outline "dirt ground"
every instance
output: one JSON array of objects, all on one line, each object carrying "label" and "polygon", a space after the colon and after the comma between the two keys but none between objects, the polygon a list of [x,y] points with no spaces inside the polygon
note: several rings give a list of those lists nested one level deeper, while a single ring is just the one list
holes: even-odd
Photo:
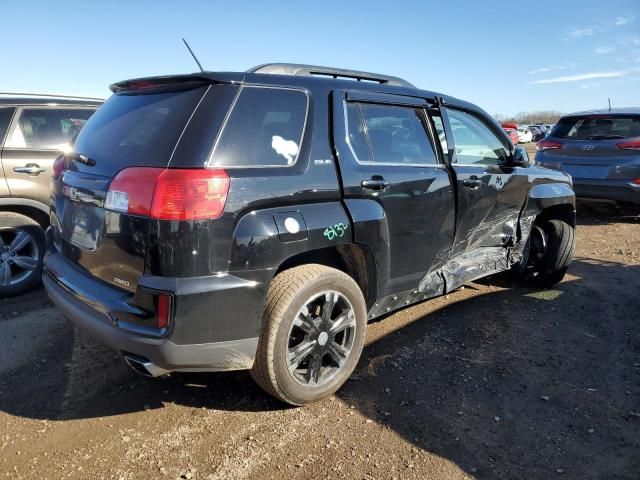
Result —
[{"label": "dirt ground", "polygon": [[507,286],[505,278],[486,279],[446,296],[400,312],[368,326],[368,344],[353,378],[333,398],[304,408],[290,409],[262,393],[245,372],[218,374],[177,374],[157,379],[146,379],[129,372],[119,357],[75,329],[52,308],[42,290],[0,302],[0,479],[300,479],[341,478],[353,479],[574,478],[639,478],[640,462],[640,221],[618,210],[579,204],[578,249],[566,280],[550,291]]}]

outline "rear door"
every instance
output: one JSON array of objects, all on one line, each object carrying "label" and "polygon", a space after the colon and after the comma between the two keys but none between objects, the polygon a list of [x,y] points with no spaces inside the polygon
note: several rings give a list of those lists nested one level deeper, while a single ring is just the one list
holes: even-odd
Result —
[{"label": "rear door", "polygon": [[6,139],[2,155],[2,162],[11,196],[32,199],[45,204],[49,204],[49,185],[53,162],[58,155],[68,147],[69,143],[96,109],[94,108],[58,107],[41,106],[35,107],[18,107]]},{"label": "rear door", "polygon": [[452,155],[451,166],[456,178],[457,204],[456,230],[452,258],[462,255],[467,256],[472,267],[474,255],[487,248],[495,248],[496,254],[500,255],[502,248],[512,243],[516,232],[518,215],[527,191],[526,177],[515,175],[518,170],[507,166],[507,160],[510,154],[510,146],[508,141],[500,131],[498,126],[493,124],[479,112],[448,107],[443,110],[443,114],[448,120],[447,141],[451,142],[448,148]]},{"label": "rear door", "polygon": [[[435,143],[435,132],[425,112],[427,101],[418,98],[359,92],[341,92],[334,99],[334,126],[345,200],[369,200],[380,205],[386,218],[386,229],[379,232],[389,249],[389,264],[380,270],[388,269],[389,277],[378,296],[414,289],[429,270],[441,266],[446,259],[452,243],[455,199],[448,172]],[[364,241],[359,238],[356,228],[355,241]],[[380,255],[375,261],[383,261]]]}]

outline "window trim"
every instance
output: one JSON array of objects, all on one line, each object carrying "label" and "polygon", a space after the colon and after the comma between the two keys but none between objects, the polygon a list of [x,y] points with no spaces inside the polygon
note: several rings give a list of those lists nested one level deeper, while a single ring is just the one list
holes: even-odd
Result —
[{"label": "window trim", "polygon": [[[485,119],[479,113],[472,110],[455,105],[454,106],[448,105],[444,105],[443,107],[446,111],[448,124],[451,129],[448,111],[455,110],[472,116],[482,123],[492,133],[496,136],[505,149],[507,156],[503,162],[498,164],[474,163],[470,164],[454,162],[452,157],[450,161],[451,167],[457,166],[470,167],[504,167],[508,166],[509,160],[509,156],[513,153],[509,147],[503,142],[500,136],[495,129],[491,127]],[[453,131],[451,128],[452,134],[454,158],[457,157],[456,150],[456,144],[455,139],[453,136]]]},{"label": "window trim", "polygon": [[[295,166],[299,160],[307,131],[307,126],[309,122],[310,104],[310,96],[308,91],[301,88],[280,86],[264,85],[257,85],[241,85],[232,102],[226,114],[222,124],[218,132],[214,143],[211,152],[208,157],[205,168],[230,170],[231,169],[253,169],[276,168],[290,168]],[[294,91],[299,92],[304,94],[306,98],[306,103],[305,118],[301,135],[299,149],[295,159],[291,164],[281,165],[241,165],[221,166],[212,165],[213,157],[230,118],[235,109],[237,102],[245,88],[251,88],[270,89]]]},{"label": "window trim", "polygon": [[12,128],[16,112],[18,109],[18,107],[9,105],[10,106],[6,106],[2,105],[4,106],[0,106],[0,109],[11,109],[12,111],[7,124],[7,127],[4,133],[0,138],[0,149],[3,149],[4,144]]},{"label": "window trim", "polygon": [[37,151],[58,152],[62,151],[59,149],[49,148],[19,147],[8,146],[6,143],[12,136],[15,129],[19,127],[19,120],[23,111],[26,110],[91,110],[95,113],[101,105],[95,107],[86,105],[80,106],[68,106],[59,104],[57,105],[30,105],[16,106],[10,123],[5,136],[5,142],[0,144],[0,146],[4,149],[12,151]]},{"label": "window trim", "polygon": [[[346,97],[343,101],[344,127],[345,131],[345,141],[351,152],[354,158],[359,165],[374,166],[420,167],[429,167],[446,168],[446,165],[440,162],[437,149],[434,145],[432,146],[437,163],[411,163],[389,162],[377,162],[372,158],[370,161],[360,160],[351,144],[349,136],[348,118],[347,103],[353,103],[357,105],[360,116],[360,120],[363,124],[366,131],[367,127],[364,120],[362,112],[358,105],[361,103],[366,103],[410,109],[414,110],[418,109],[422,111],[424,116],[424,107],[408,105],[402,105],[387,103],[382,104],[372,101],[360,100],[347,100]],[[428,141],[433,144],[433,135],[430,130],[427,130],[423,124]],[[373,152],[371,147],[368,132],[366,134],[367,145],[373,158]],[[429,125],[428,118],[427,125]]]}]

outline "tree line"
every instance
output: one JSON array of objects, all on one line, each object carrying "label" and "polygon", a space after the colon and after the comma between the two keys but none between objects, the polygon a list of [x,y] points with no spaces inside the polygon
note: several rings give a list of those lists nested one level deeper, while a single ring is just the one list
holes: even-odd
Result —
[{"label": "tree line", "polygon": [[563,114],[563,113],[555,111],[535,111],[533,112],[520,112],[513,116],[499,114],[495,114],[494,117],[498,122],[514,122],[520,124],[541,124],[539,123],[555,124]]}]

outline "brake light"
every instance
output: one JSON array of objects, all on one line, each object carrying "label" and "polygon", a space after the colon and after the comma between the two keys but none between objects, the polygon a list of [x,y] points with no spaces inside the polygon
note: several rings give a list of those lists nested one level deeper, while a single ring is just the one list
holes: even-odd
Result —
[{"label": "brake light", "polygon": [[65,160],[64,155],[60,155],[60,156],[56,158],[53,164],[52,172],[53,178],[59,178],[65,168]]},{"label": "brake light", "polygon": [[220,217],[223,212],[230,184],[230,179],[224,170],[215,169],[172,169],[141,167],[132,167],[120,171],[113,179],[106,196],[105,207],[107,209],[163,220],[187,220],[214,219]]},{"label": "brake light", "polygon": [[161,329],[166,328],[169,324],[170,319],[171,315],[171,296],[167,294],[160,294],[156,296],[156,324],[157,328]]},{"label": "brake light", "polygon": [[156,86],[153,82],[146,80],[137,80],[139,81],[134,81],[128,82],[127,86],[129,90],[143,90],[153,88]]},{"label": "brake light", "polygon": [[640,150],[640,141],[636,140],[632,141],[618,143],[617,146],[619,149],[628,150]]},{"label": "brake light", "polygon": [[633,183],[640,185],[640,178],[635,178],[637,179],[632,180],[632,184]]},{"label": "brake light", "polygon": [[562,148],[563,145],[561,143],[548,140],[542,140],[537,143],[536,148],[537,151],[543,151],[551,149],[558,149]]}]

